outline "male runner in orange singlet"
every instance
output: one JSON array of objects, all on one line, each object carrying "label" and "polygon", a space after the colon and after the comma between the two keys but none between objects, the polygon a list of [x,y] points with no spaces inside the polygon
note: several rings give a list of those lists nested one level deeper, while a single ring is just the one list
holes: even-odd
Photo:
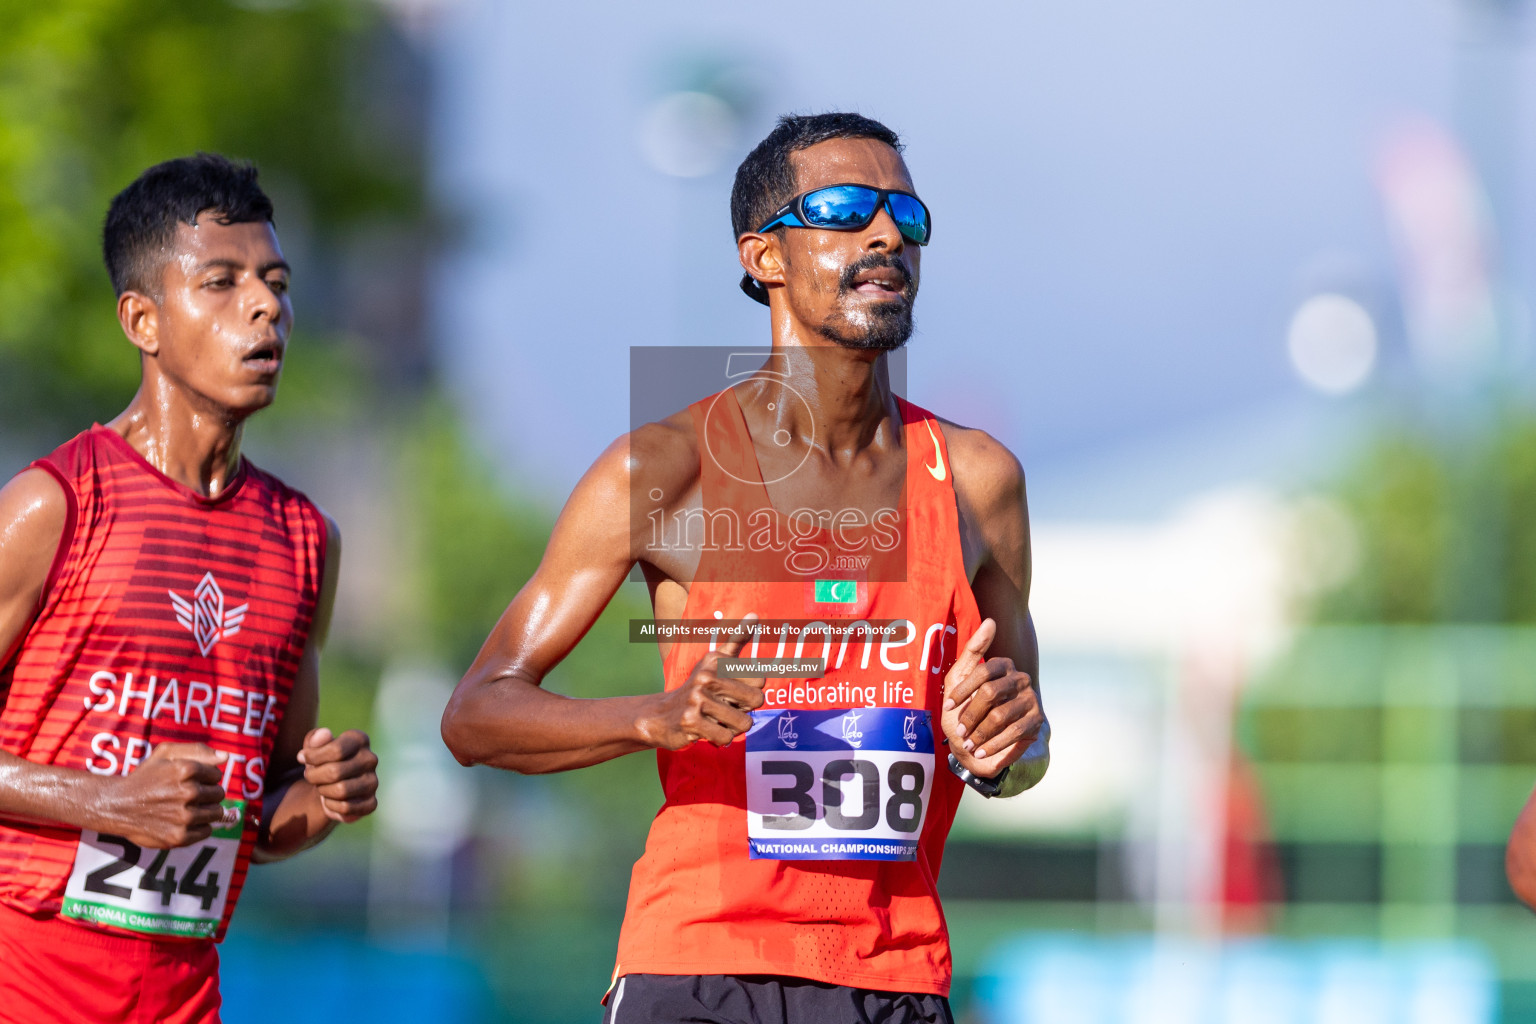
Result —
[{"label": "male runner in orange singlet", "polygon": [[[1048,731],[1035,682],[1037,651],[1027,603],[1030,561],[1023,474],[1018,461],[988,434],[935,418],[891,393],[887,354],[907,341],[930,217],[916,195],[894,132],[857,114],[786,117],[737,170],[731,210],[746,291],[769,308],[773,348],[763,372],[619,440],[587,472],[561,514],[541,565],[502,617],[445,712],[442,734],[458,759],[532,773],[572,769],[655,747],[667,798],[634,871],[607,1013],[608,1022],[947,1021],[951,963],[935,885],[945,836],[967,782],[986,795],[1012,795],[1039,781],[1048,760]],[[664,694],[579,701],[543,691],[539,682],[579,642],[636,562],[643,568],[657,618],[743,623],[721,644],[699,634],[663,645]],[[792,668],[771,679],[731,676],[720,659],[739,655],[820,659],[824,672]]]},{"label": "male runner in orange singlet", "polygon": [[318,659],[335,592],[340,545],[335,525],[312,502],[239,455],[244,420],[273,401],[292,321],[288,273],[254,168],[204,154],[151,167],[113,200],[104,227],[104,250],[122,328],[141,356],[142,384],[124,413],[75,437],[0,488],[0,1003],[0,1022],[217,1022],[217,952],[250,862],[288,857],[375,808],[376,760],[365,734],[317,729]]}]

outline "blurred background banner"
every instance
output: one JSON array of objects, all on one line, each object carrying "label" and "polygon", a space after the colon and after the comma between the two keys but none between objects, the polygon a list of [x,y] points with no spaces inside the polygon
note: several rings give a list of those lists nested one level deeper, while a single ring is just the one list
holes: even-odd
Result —
[{"label": "blurred background banner", "polygon": [[[116,323],[97,242],[108,199],[149,163],[203,149],[257,161],[275,204],[299,317],[278,404],[251,423],[245,452],[308,492],[342,523],[347,553],[323,685],[323,725],[369,725],[385,757],[381,813],[291,862],[256,869],[223,958],[228,1021],[328,1020],[595,1021],[611,967],[629,873],[661,794],[643,755],[550,779],[458,768],[436,740],[437,710],[502,609],[536,564],[560,500],[602,447],[629,427],[632,348],[764,345],[764,313],[740,294],[727,207],[733,168],[781,112],[856,108],[902,133],[914,178],[937,223],[905,369],[912,400],[995,435],[1019,453],[1029,474],[1043,693],[1056,731],[1051,775],[1018,801],[963,804],[940,878],[954,942],[957,1014],[972,1024],[1163,1021],[1515,1022],[1536,1015],[1536,923],[1503,880],[1502,843],[1536,776],[1536,251],[1536,26],[1524,0],[1284,0],[974,4],[955,11],[899,0],[873,14],[808,3],[513,4],[487,0],[0,1],[0,471],[6,475],[129,400],[138,366]],[[659,688],[656,653],[628,640],[627,619],[648,614],[643,587],[630,583],[549,685],[584,697]]]}]

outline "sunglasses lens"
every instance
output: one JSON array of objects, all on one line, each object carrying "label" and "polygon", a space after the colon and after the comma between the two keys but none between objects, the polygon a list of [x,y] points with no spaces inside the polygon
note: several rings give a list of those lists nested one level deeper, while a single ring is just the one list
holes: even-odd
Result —
[{"label": "sunglasses lens", "polygon": [[805,196],[803,206],[805,218],[811,226],[834,229],[842,229],[862,227],[872,219],[875,211],[878,195],[874,190],[858,186],[834,186],[812,192]]},{"label": "sunglasses lens", "polygon": [[889,208],[900,233],[910,241],[920,245],[926,245],[931,232],[931,221],[926,207],[915,197],[898,193],[891,193],[888,198]]}]

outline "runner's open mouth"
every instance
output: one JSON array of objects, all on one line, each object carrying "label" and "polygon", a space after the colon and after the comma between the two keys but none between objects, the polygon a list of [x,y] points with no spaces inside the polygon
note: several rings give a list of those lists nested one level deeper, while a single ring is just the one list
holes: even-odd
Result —
[{"label": "runner's open mouth", "polygon": [[275,343],[261,347],[246,355],[243,360],[248,364],[269,364],[274,367],[280,363],[283,355],[281,347]]},{"label": "runner's open mouth", "polygon": [[904,295],[908,279],[900,269],[889,267],[881,267],[862,271],[854,279],[854,290],[862,294],[881,295]]}]

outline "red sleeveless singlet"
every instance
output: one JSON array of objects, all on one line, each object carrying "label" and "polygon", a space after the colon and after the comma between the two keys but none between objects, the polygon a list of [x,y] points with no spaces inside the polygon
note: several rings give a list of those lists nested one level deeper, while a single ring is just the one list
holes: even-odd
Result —
[{"label": "red sleeveless singlet", "polygon": [[[948,994],[951,976],[948,933],[935,888],[945,841],[964,786],[949,770],[939,717],[944,675],[980,620],[963,561],[950,465],[939,424],[929,413],[900,400],[907,459],[904,508],[865,528],[802,534],[784,555],[797,558],[796,571],[751,583],[740,568],[761,554],[786,521],[771,505],[735,393],[729,389],[690,408],[700,445],[703,509],[737,509],[745,531],[767,530],[734,562],[723,544],[707,546],[687,598],[684,619],[738,619],[754,611],[764,624],[811,620],[845,627],[836,637],[810,631],[781,647],[773,638],[745,646],[742,657],[818,657],[827,664],[822,678],[769,679],[752,730],[724,749],[702,742],[657,756],[665,798],[633,873],[615,973],[781,975],[869,989]],[[680,687],[712,644],[678,642],[663,660],[666,688]],[[848,571],[859,553],[906,558],[904,582],[889,573]],[[900,623],[878,640],[845,628],[862,620]],[[897,551],[879,541],[901,535],[906,543]],[[817,544],[835,557],[824,565]]]},{"label": "red sleeveless singlet", "polygon": [[309,499],[244,461],[221,495],[207,499],[158,472],[118,434],[97,424],[34,464],[61,482],[69,505],[69,519],[36,617],[0,678],[0,748],[31,761],[106,775],[127,775],[162,741],[201,742],[225,753],[226,823],[210,840],[166,854],[86,831],[0,819],[0,903],[38,918],[57,915],[82,923],[158,938],[223,938],[249,865],[271,752],[311,628],[323,573],[327,532],[324,517]]}]

